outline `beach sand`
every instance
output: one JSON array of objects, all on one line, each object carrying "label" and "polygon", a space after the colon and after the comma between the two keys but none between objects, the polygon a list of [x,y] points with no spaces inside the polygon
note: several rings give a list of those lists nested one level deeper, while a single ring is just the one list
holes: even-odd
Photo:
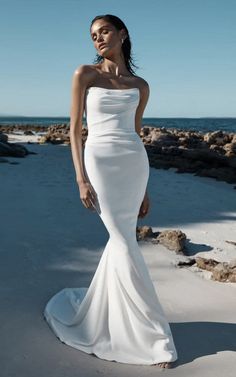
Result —
[{"label": "beach sand", "polygon": [[[225,283],[210,280],[208,272],[201,272],[191,268],[178,268],[175,264],[184,257],[160,245],[155,245],[143,241],[139,243],[157,292],[171,326],[179,358],[174,369],[163,370],[157,366],[137,366],[105,361],[72,348],[60,342],[48,326],[43,317],[43,310],[50,297],[63,288],[89,286],[108,238],[108,234],[98,215],[82,206],[77,185],[69,145],[27,144],[27,140],[34,142],[36,136],[22,136],[26,147],[37,154],[31,154],[23,158],[6,157],[13,164],[1,163],[1,215],[2,221],[0,230],[1,248],[0,274],[1,278],[1,307],[0,316],[2,345],[0,355],[1,377],[36,377],[115,376],[156,376],[163,372],[166,376],[185,377],[231,377],[235,376],[236,354],[236,283]],[[138,220],[138,226],[149,225],[156,231],[168,229],[180,229],[187,235],[189,255],[208,256],[218,260],[228,261],[236,258],[236,246],[224,241],[236,241],[236,205],[234,185],[204,177],[175,173],[174,169],[160,170],[151,168],[148,189],[151,207],[148,216]]]}]

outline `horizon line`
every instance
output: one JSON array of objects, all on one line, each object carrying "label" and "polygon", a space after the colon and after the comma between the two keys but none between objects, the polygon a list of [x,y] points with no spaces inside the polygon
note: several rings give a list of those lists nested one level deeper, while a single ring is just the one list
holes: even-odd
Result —
[{"label": "horizon line", "polygon": [[[149,116],[141,118],[144,119],[151,119],[149,118],[156,119],[174,119],[172,118],[181,119],[205,119],[209,118],[222,119],[236,119],[236,116]],[[0,113],[0,117],[3,118],[66,118],[70,119],[70,116],[49,116],[23,115],[1,115]],[[83,120],[86,120],[85,116],[84,118],[83,116]]]}]

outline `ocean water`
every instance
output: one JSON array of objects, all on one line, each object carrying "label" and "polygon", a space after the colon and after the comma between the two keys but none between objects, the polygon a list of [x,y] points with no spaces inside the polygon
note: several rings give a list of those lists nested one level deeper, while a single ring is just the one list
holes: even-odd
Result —
[{"label": "ocean water", "polygon": [[[228,132],[236,132],[236,118],[182,118],[147,118],[143,117],[142,125],[147,125],[155,127],[159,127],[174,128],[188,130],[194,130],[204,132],[220,130]],[[39,125],[47,127],[51,125],[65,123],[69,123],[70,119],[67,117],[0,117],[0,125],[12,125],[16,124],[33,125]],[[84,118],[83,123],[86,124],[86,120]]]}]

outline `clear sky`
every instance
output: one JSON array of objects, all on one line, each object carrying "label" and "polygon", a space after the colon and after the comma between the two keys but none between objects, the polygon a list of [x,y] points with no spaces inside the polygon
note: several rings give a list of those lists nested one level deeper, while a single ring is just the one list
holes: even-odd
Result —
[{"label": "clear sky", "polygon": [[89,32],[91,20],[97,15],[109,13],[120,17],[126,25],[130,34],[135,62],[140,68],[135,72],[150,84],[150,97],[143,117],[171,117],[236,116],[236,0],[146,0],[142,1],[132,0],[88,1],[72,0],[0,0],[0,115],[55,116],[70,116],[71,81],[74,70],[81,64],[92,64],[96,53]]}]

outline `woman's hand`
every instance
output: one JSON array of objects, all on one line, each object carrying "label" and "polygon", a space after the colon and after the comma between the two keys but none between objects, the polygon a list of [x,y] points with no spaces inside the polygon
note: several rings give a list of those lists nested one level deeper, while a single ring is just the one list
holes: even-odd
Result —
[{"label": "woman's hand", "polygon": [[85,207],[95,211],[95,203],[97,199],[97,195],[94,189],[90,183],[88,182],[82,182],[82,183],[77,181],[79,187],[80,193],[80,198],[82,202]]},{"label": "woman's hand", "polygon": [[138,218],[142,218],[146,216],[149,210],[150,203],[149,198],[147,192],[146,192],[142,203],[139,211]]}]

